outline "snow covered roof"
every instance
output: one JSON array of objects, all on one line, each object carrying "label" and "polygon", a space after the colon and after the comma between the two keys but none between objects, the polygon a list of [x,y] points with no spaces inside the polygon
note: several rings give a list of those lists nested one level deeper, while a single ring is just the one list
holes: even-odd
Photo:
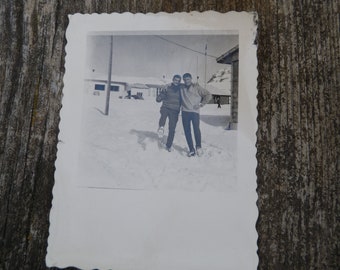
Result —
[{"label": "snow covered roof", "polygon": [[206,88],[212,95],[230,95],[230,86],[229,89],[225,88],[226,89],[221,89],[217,88],[214,86],[210,84],[208,84],[207,83]]},{"label": "snow covered roof", "polygon": [[[111,81],[117,83],[122,83],[131,85],[131,87],[140,88],[145,88],[152,87],[163,86],[166,84],[171,82],[171,80],[152,77],[140,77],[128,76],[114,75],[114,73],[111,77]],[[94,81],[105,81],[105,83],[108,79],[108,75],[106,74],[90,74],[87,79],[87,80]]]},{"label": "snow covered roof", "polygon": [[217,63],[226,64],[232,64],[234,54],[238,54],[239,48],[239,46],[237,45],[216,59]]},{"label": "snow covered roof", "polygon": [[214,95],[230,95],[231,93],[231,71],[230,67],[226,67],[228,68],[222,69],[213,74],[211,78],[207,81],[206,87],[209,92]]}]

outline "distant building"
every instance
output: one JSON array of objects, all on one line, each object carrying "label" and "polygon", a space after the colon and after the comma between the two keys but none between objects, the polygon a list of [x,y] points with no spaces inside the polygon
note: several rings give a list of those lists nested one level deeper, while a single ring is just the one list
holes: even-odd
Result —
[{"label": "distant building", "polygon": [[228,129],[237,129],[238,117],[238,84],[239,62],[239,49],[238,45],[237,45],[216,59],[217,62],[223,64],[227,64],[231,65],[231,118]]},{"label": "distant building", "polygon": [[[140,99],[147,96],[151,97],[155,97],[159,91],[167,82],[160,79],[148,77],[137,77],[119,76],[113,75],[111,81],[111,85],[110,89],[116,96],[127,98],[131,98],[131,97]],[[107,79],[105,78],[105,74],[92,74],[85,79],[87,92],[96,95],[100,95],[100,92],[105,92],[107,85]]]},{"label": "distant building", "polygon": [[219,98],[221,104],[230,104],[231,92],[231,65],[228,65],[228,67],[220,70],[213,74],[211,78],[209,80],[206,85],[206,89],[212,94],[213,98],[210,103],[216,103],[217,98]]}]

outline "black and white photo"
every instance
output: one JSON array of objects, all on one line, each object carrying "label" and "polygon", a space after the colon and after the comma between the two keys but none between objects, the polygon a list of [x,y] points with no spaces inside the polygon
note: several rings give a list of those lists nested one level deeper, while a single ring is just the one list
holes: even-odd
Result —
[{"label": "black and white photo", "polygon": [[83,269],[155,269],[168,270],[207,269],[257,269],[257,236],[255,225],[257,217],[256,194],[256,93],[256,46],[254,40],[256,35],[255,14],[243,12],[219,13],[213,11],[169,14],[71,14],[67,31],[66,57],[62,108],[52,207],[50,218],[50,231],[46,261],[48,266],[64,267],[71,266]]}]

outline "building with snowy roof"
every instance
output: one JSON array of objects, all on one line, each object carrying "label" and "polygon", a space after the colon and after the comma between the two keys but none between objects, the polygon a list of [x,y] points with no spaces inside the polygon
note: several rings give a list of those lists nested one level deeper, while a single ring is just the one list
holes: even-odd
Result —
[{"label": "building with snowy roof", "polygon": [[217,99],[215,98],[220,98],[220,103],[223,104],[230,104],[231,92],[231,67],[229,64],[227,68],[221,69],[214,74],[212,76],[208,81],[206,85],[206,89],[211,93],[213,97],[213,101]]},{"label": "building with snowy roof", "polygon": [[235,129],[237,128],[238,118],[238,89],[239,57],[239,48],[240,47],[236,46],[231,49],[216,59],[218,63],[231,65],[231,116],[229,126],[230,129]]}]

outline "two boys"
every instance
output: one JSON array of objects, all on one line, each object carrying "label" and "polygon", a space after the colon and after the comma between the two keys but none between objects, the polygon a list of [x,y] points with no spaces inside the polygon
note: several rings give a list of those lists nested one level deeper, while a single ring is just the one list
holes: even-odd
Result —
[{"label": "two boys", "polygon": [[[163,101],[160,112],[162,113],[159,122],[159,126],[158,133],[161,138],[164,133],[164,127],[166,118],[169,117],[169,132],[167,141],[165,146],[168,151],[171,151],[171,147],[173,142],[176,126],[180,109],[182,110],[182,122],[185,135],[189,150],[188,155],[189,157],[202,154],[201,139],[201,134],[199,125],[200,119],[200,108],[207,104],[211,98],[211,94],[197,83],[192,83],[192,77],[190,73],[184,73],[183,78],[184,84],[180,84],[181,78],[179,75],[175,75],[171,84],[166,86],[156,98],[157,103]],[[191,131],[191,124],[193,127],[195,142],[195,146],[194,148]]]}]

